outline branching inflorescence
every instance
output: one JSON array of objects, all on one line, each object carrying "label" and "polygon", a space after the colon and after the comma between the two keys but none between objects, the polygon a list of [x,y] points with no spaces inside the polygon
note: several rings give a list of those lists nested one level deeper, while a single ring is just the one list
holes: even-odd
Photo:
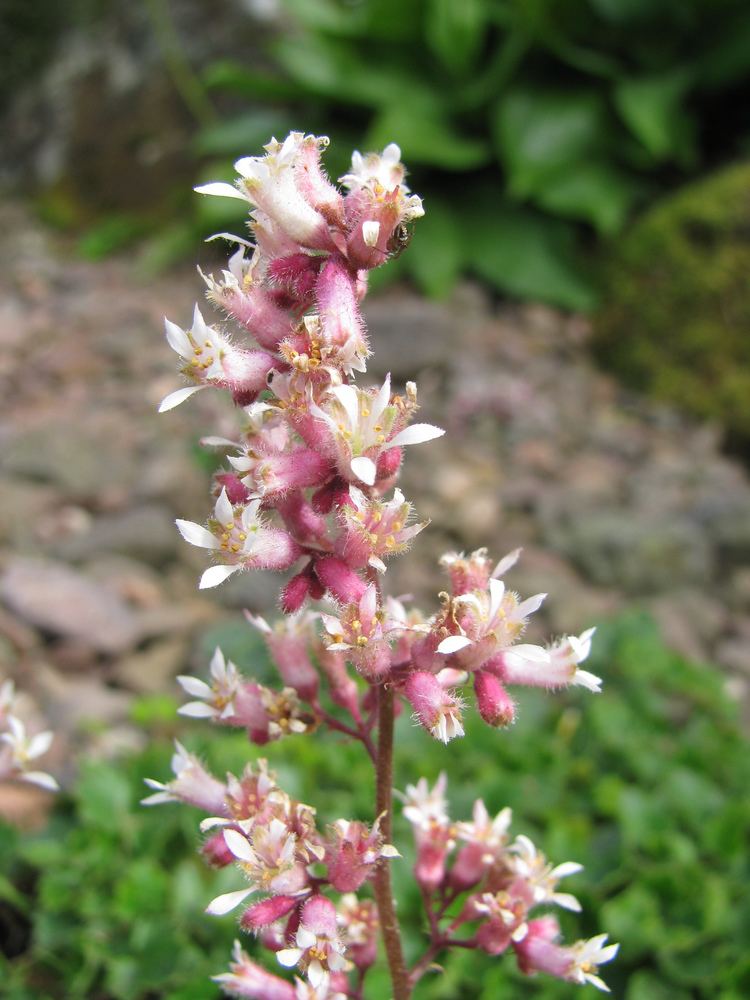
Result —
[{"label": "branching inflorescence", "polygon": [[[542,647],[518,642],[544,594],[522,600],[501,581],[520,556],[517,550],[493,566],[485,550],[442,557],[448,584],[432,617],[381,593],[387,558],[403,552],[424,526],[396,484],[405,448],[443,435],[439,428],[415,421],[418,391],[412,382],[396,395],[389,379],[370,389],[354,385],[354,372],[364,373],[370,349],[360,308],[370,272],[405,247],[409,226],[423,214],[422,201],[406,187],[398,146],[389,145],[382,154],[353,155],[351,170],[334,187],[320,165],[327,140],[292,132],[283,142],[270,141],[265,156],[240,159],[236,184],[204,184],[198,192],[248,201],[252,241],[220,233],[238,247],[219,277],[204,276],[208,298],[256,342],[246,347],[206,321],[197,306],[189,330],[166,320],[166,335],[192,384],[169,395],[160,408],[167,411],[206,386],[230,391],[244,421],[236,441],[209,437],[207,444],[227,450],[228,468],[215,477],[215,506],[205,525],[177,521],[182,537],[214,555],[199,584],[207,589],[246,569],[295,570],[279,595],[284,617],[276,626],[247,612],[248,623],[261,632],[284,686],[273,690],[245,676],[216,649],[207,681],[182,676],[179,682],[192,699],[180,713],[243,729],[256,745],[326,727],[362,744],[376,771],[373,822],[341,819],[321,832],[314,809],[283,792],[262,758],[221,782],[179,744],[173,760],[173,781],[148,783],[156,790],[145,802],[185,801],[205,812],[203,854],[212,865],[238,867],[238,889],[213,899],[207,912],[220,916],[241,906],[240,929],[256,934],[283,967],[296,969],[294,983],[252,961],[237,943],[230,971],[215,978],[228,995],[263,1000],[360,998],[382,934],[396,1000],[405,1000],[442,951],[473,947],[494,956],[514,949],[520,969],[605,988],[596,971],[617,952],[604,935],[564,946],[555,917],[536,908],[579,908],[574,896],[557,890],[560,880],[580,869],[573,862],[553,867],[525,836],[509,837],[510,811],[504,808],[493,820],[479,799],[470,821],[453,823],[448,816],[443,775],[432,790],[422,777],[401,796],[417,845],[415,876],[424,900],[428,939],[423,957],[406,966],[390,882],[389,860],[399,854],[391,842],[393,726],[400,702],[409,703],[415,721],[442,743],[464,734],[462,689],[472,683],[478,712],[490,726],[507,726],[514,720],[513,684],[557,689],[572,684],[599,691],[600,679],[579,667],[589,653],[592,631]],[[310,603],[323,600],[326,611],[310,610]]]}]

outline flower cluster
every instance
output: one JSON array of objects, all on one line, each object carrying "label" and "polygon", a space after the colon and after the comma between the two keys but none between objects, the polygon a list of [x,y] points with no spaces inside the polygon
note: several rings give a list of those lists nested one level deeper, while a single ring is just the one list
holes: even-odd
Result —
[{"label": "flower cluster", "polygon": [[[277,625],[247,611],[248,624],[260,631],[282,683],[273,689],[244,674],[217,649],[206,680],[184,676],[178,680],[190,699],[180,714],[244,730],[255,745],[323,728],[360,742],[374,764],[378,781],[373,823],[339,819],[321,835],[312,809],[283,793],[263,763],[223,782],[178,744],[170,783],[153,782],[148,802],[183,801],[206,812],[204,854],[212,864],[236,864],[247,885],[213,900],[208,911],[219,916],[243,905],[239,923],[299,974],[295,984],[259,966],[237,946],[230,971],[216,978],[228,994],[262,1000],[360,996],[362,979],[375,959],[377,927],[382,926],[396,1000],[405,1000],[435,955],[466,922],[480,924],[469,945],[496,955],[512,946],[523,969],[599,984],[593,969],[614,954],[591,943],[566,949],[557,944],[554,917],[530,918],[530,909],[544,902],[566,906],[572,898],[554,888],[571,866],[552,869],[523,837],[507,844],[508,812],[491,821],[479,802],[472,823],[450,824],[440,790],[419,783],[407,792],[407,816],[415,825],[418,847],[416,876],[428,904],[446,908],[430,916],[433,933],[426,960],[407,970],[400,947],[387,860],[397,853],[391,845],[391,765],[394,716],[404,703],[430,735],[445,743],[464,734],[463,712],[471,689],[480,717],[491,726],[508,726],[515,718],[512,686],[600,688],[600,680],[580,666],[589,653],[593,629],[540,647],[522,641],[527,621],[543,602],[543,593],[522,599],[503,583],[519,556],[518,550],[493,565],[484,549],[441,559],[448,581],[431,614],[382,594],[389,559],[404,552],[426,526],[397,485],[405,448],[442,436],[440,428],[416,421],[417,385],[354,385],[354,374],[365,372],[370,347],[360,307],[370,272],[403,249],[423,204],[408,188],[398,146],[354,158],[336,188],[321,167],[322,138],[293,132],[282,142],[271,140],[262,156],[238,160],[236,184],[210,183],[197,189],[201,194],[238,199],[248,203],[250,239],[218,233],[236,247],[221,274],[204,276],[208,298],[236,328],[208,322],[197,305],[188,330],[166,320],[166,336],[189,383],[162,401],[166,411],[208,386],[231,394],[241,416],[235,438],[207,437],[203,444],[225,451],[226,465],[214,478],[212,508],[204,524],[177,520],[184,540],[211,553],[214,560],[201,577],[200,588],[215,587],[240,571],[268,569],[289,573],[278,598],[284,617]],[[449,904],[468,892],[466,904],[445,935],[434,937]],[[349,986],[348,970],[355,968],[359,985]],[[448,861],[459,840],[463,844],[450,867]]]},{"label": "flower cluster", "polygon": [[404,814],[412,827],[416,847],[415,878],[421,889],[429,917],[433,949],[426,954],[453,947],[473,947],[495,956],[512,949],[523,974],[542,972],[573,983],[589,983],[606,992],[607,986],[597,975],[598,967],[614,959],[618,945],[605,945],[607,934],[566,946],[559,943],[560,929],[554,914],[532,915],[537,907],[555,906],[577,912],[582,908],[575,896],[557,889],[561,880],[580,871],[582,866],[571,861],[553,867],[527,836],[509,837],[512,812],[506,807],[492,819],[480,798],[474,803],[472,821],[453,823],[449,816],[445,797],[446,777],[443,772],[432,789],[423,777],[417,784],[408,786],[404,796]]},{"label": "flower cluster", "polygon": [[12,681],[6,680],[0,686],[0,781],[11,779],[20,779],[51,791],[57,790],[58,785],[55,779],[45,772],[31,769],[34,761],[48,752],[54,736],[49,730],[31,735],[27,734],[26,725],[19,716],[18,698]]}]

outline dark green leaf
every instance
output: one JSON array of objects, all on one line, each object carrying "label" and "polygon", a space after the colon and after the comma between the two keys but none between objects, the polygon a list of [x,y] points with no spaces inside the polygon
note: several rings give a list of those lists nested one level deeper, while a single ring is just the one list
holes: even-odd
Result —
[{"label": "dark green leaf", "polygon": [[673,160],[688,166],[694,155],[695,128],[693,120],[683,107],[683,102],[691,81],[690,70],[681,68],[664,74],[621,81],[614,89],[614,102],[622,118],[645,148],[658,161]]},{"label": "dark green leaf", "polygon": [[454,74],[461,74],[474,65],[476,57],[482,43],[486,25],[487,7],[483,0],[429,0],[425,23],[426,40],[432,50],[446,67]]}]

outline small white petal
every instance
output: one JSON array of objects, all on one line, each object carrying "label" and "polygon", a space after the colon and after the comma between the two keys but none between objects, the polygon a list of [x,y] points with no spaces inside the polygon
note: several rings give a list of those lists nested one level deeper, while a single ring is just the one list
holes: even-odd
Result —
[{"label": "small white petal", "polygon": [[200,822],[199,827],[202,833],[220,826],[225,826],[232,821],[222,817],[208,817]]},{"label": "small white petal", "polygon": [[245,201],[249,200],[239,190],[229,183],[223,182],[212,182],[194,187],[194,192],[202,194],[239,199]]},{"label": "small white petal", "polygon": [[305,949],[314,946],[317,942],[317,937],[315,933],[309,929],[301,926],[296,935],[296,941],[299,947]]},{"label": "small white petal", "polygon": [[245,247],[252,248],[253,244],[249,241],[243,238],[227,232],[219,232],[211,235],[205,238],[204,242],[210,242],[219,239],[224,239],[233,243],[239,244]]},{"label": "small white petal", "polygon": [[356,390],[353,386],[347,385],[340,385],[331,388],[331,394],[335,396],[344,408],[351,427],[356,427],[359,421],[359,398]]},{"label": "small white petal", "polygon": [[554,893],[551,897],[551,901],[563,908],[573,912],[581,912],[581,905],[577,898],[571,894],[567,893]]},{"label": "small white petal", "polygon": [[175,391],[167,395],[161,402],[158,408],[159,413],[167,412],[179,405],[195,393],[207,387],[201,384],[200,386],[186,387]]},{"label": "small white petal", "polygon": [[384,844],[380,851],[380,856],[389,858],[394,857],[402,857],[394,845]]},{"label": "small white petal", "polygon": [[208,568],[201,577],[199,584],[199,589],[208,589],[219,585],[235,572],[239,570],[239,566],[216,565]]},{"label": "small white petal", "polygon": [[380,573],[385,573],[387,569],[386,564],[379,558],[375,556],[371,556],[368,560],[368,565],[376,570]]},{"label": "small white petal", "polygon": [[223,526],[230,524],[234,524],[234,514],[232,505],[229,501],[225,487],[223,487],[219,496],[217,499],[214,510],[216,518]]},{"label": "small white petal", "polygon": [[447,637],[441,641],[437,648],[437,652],[445,654],[451,654],[472,645],[472,641],[465,636],[456,635]]},{"label": "small white petal", "polygon": [[372,220],[368,220],[362,223],[362,234],[364,243],[370,247],[375,247],[378,241],[380,229],[380,223]]},{"label": "small white petal", "polygon": [[296,965],[303,953],[301,948],[289,948],[277,951],[276,956],[279,963],[285,967],[290,968]]},{"label": "small white petal", "polygon": [[377,471],[375,463],[369,458],[365,456],[361,456],[351,460],[350,466],[351,470],[358,479],[370,486],[374,485]]},{"label": "small white petal", "polygon": [[24,772],[20,777],[25,781],[37,785],[50,791],[55,791],[59,790],[59,786],[56,780],[50,775],[44,772],[34,771]]},{"label": "small white petal", "polygon": [[371,420],[373,424],[377,422],[388,405],[390,401],[391,391],[391,376],[388,372],[383,384],[377,393],[373,400],[371,408]]},{"label": "small white petal", "polygon": [[159,792],[148,796],[140,800],[141,805],[149,806],[154,805],[175,802],[174,796],[170,793],[165,791],[163,792]]},{"label": "small white petal", "polygon": [[265,634],[270,634],[272,631],[271,627],[263,617],[259,615],[253,615],[250,611],[245,610],[244,614],[247,621],[255,628],[259,631]]},{"label": "small white petal", "polygon": [[500,578],[515,565],[521,555],[522,549],[519,547],[508,554],[499,561],[495,567],[491,575],[492,578]]},{"label": "small white petal", "polygon": [[177,714],[187,717],[194,718],[211,718],[215,716],[216,712],[211,706],[202,701],[194,701],[186,704],[177,709]]},{"label": "small white petal", "polygon": [[45,754],[51,745],[53,738],[53,733],[50,731],[46,731],[33,736],[29,742],[28,747],[26,752],[29,759],[34,759]]},{"label": "small white petal", "polygon": [[212,900],[206,908],[205,912],[216,916],[220,916],[224,915],[242,903],[254,890],[249,888],[247,889],[230,892],[219,896]]},{"label": "small white petal", "polygon": [[500,609],[503,599],[505,591],[504,583],[500,580],[496,579],[490,579],[489,583],[490,595],[490,605],[489,616],[492,621]]},{"label": "small white petal", "polygon": [[177,519],[176,524],[183,538],[189,543],[198,547],[209,549],[218,549],[220,546],[218,539],[204,527],[193,522],[181,519]]},{"label": "small white petal", "polygon": [[401,447],[425,442],[442,436],[445,434],[444,430],[429,424],[414,424],[402,430],[392,439],[388,443],[390,447],[400,446]]},{"label": "small white petal", "polygon": [[193,356],[193,348],[187,335],[182,328],[165,317],[164,320],[166,337],[170,346],[177,354],[186,359]]},{"label": "small white petal", "polygon": [[234,829],[228,829],[224,831],[224,839],[227,846],[234,856],[244,861],[253,862],[256,860],[255,855],[251,848],[247,838]]},{"label": "small white petal", "polygon": [[196,698],[207,699],[212,697],[213,692],[210,686],[200,679],[187,675],[181,675],[175,678],[186,693]]},{"label": "small white petal", "polygon": [[573,684],[585,687],[594,693],[600,693],[602,686],[602,679],[588,671],[576,669],[572,682]]}]

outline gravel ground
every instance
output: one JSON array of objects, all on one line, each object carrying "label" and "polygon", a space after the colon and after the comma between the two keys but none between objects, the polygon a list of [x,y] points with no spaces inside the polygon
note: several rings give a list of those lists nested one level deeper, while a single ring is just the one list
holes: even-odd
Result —
[{"label": "gravel ground", "polygon": [[[174,690],[173,676],[195,661],[195,639],[204,629],[241,606],[266,611],[275,598],[266,576],[245,574],[206,597],[195,590],[203,556],[181,543],[173,524],[175,515],[203,521],[208,508],[206,465],[196,445],[201,433],[231,433],[235,425],[231,406],[216,394],[201,394],[170,414],[156,415],[159,398],[178,386],[173,357],[161,333],[163,313],[185,326],[201,283],[191,267],[146,282],[126,256],[94,264],[77,259],[69,242],[38,227],[20,205],[0,204],[0,224],[6,237],[0,255],[0,399],[5,418],[0,429],[0,674],[13,676],[28,695],[30,709],[60,732],[51,768],[65,775],[74,748],[105,754],[133,745],[138,736],[128,722],[129,703],[139,694]],[[721,455],[718,432],[625,392],[589,359],[586,321],[537,306],[494,306],[476,286],[464,285],[445,303],[426,302],[406,289],[394,289],[373,300],[366,311],[375,352],[369,375],[419,380],[423,419],[448,427],[445,438],[409,452],[402,486],[421,514],[433,519],[408,558],[395,563],[386,578],[392,593],[410,592],[428,609],[441,586],[434,564],[441,551],[488,546],[494,556],[522,544],[525,553],[510,582],[522,593],[549,591],[539,633],[580,630],[625,606],[644,606],[656,616],[670,645],[693,658],[723,667],[731,693],[750,705],[750,481],[743,466]],[[22,811],[17,792],[4,789],[0,809]]]}]

